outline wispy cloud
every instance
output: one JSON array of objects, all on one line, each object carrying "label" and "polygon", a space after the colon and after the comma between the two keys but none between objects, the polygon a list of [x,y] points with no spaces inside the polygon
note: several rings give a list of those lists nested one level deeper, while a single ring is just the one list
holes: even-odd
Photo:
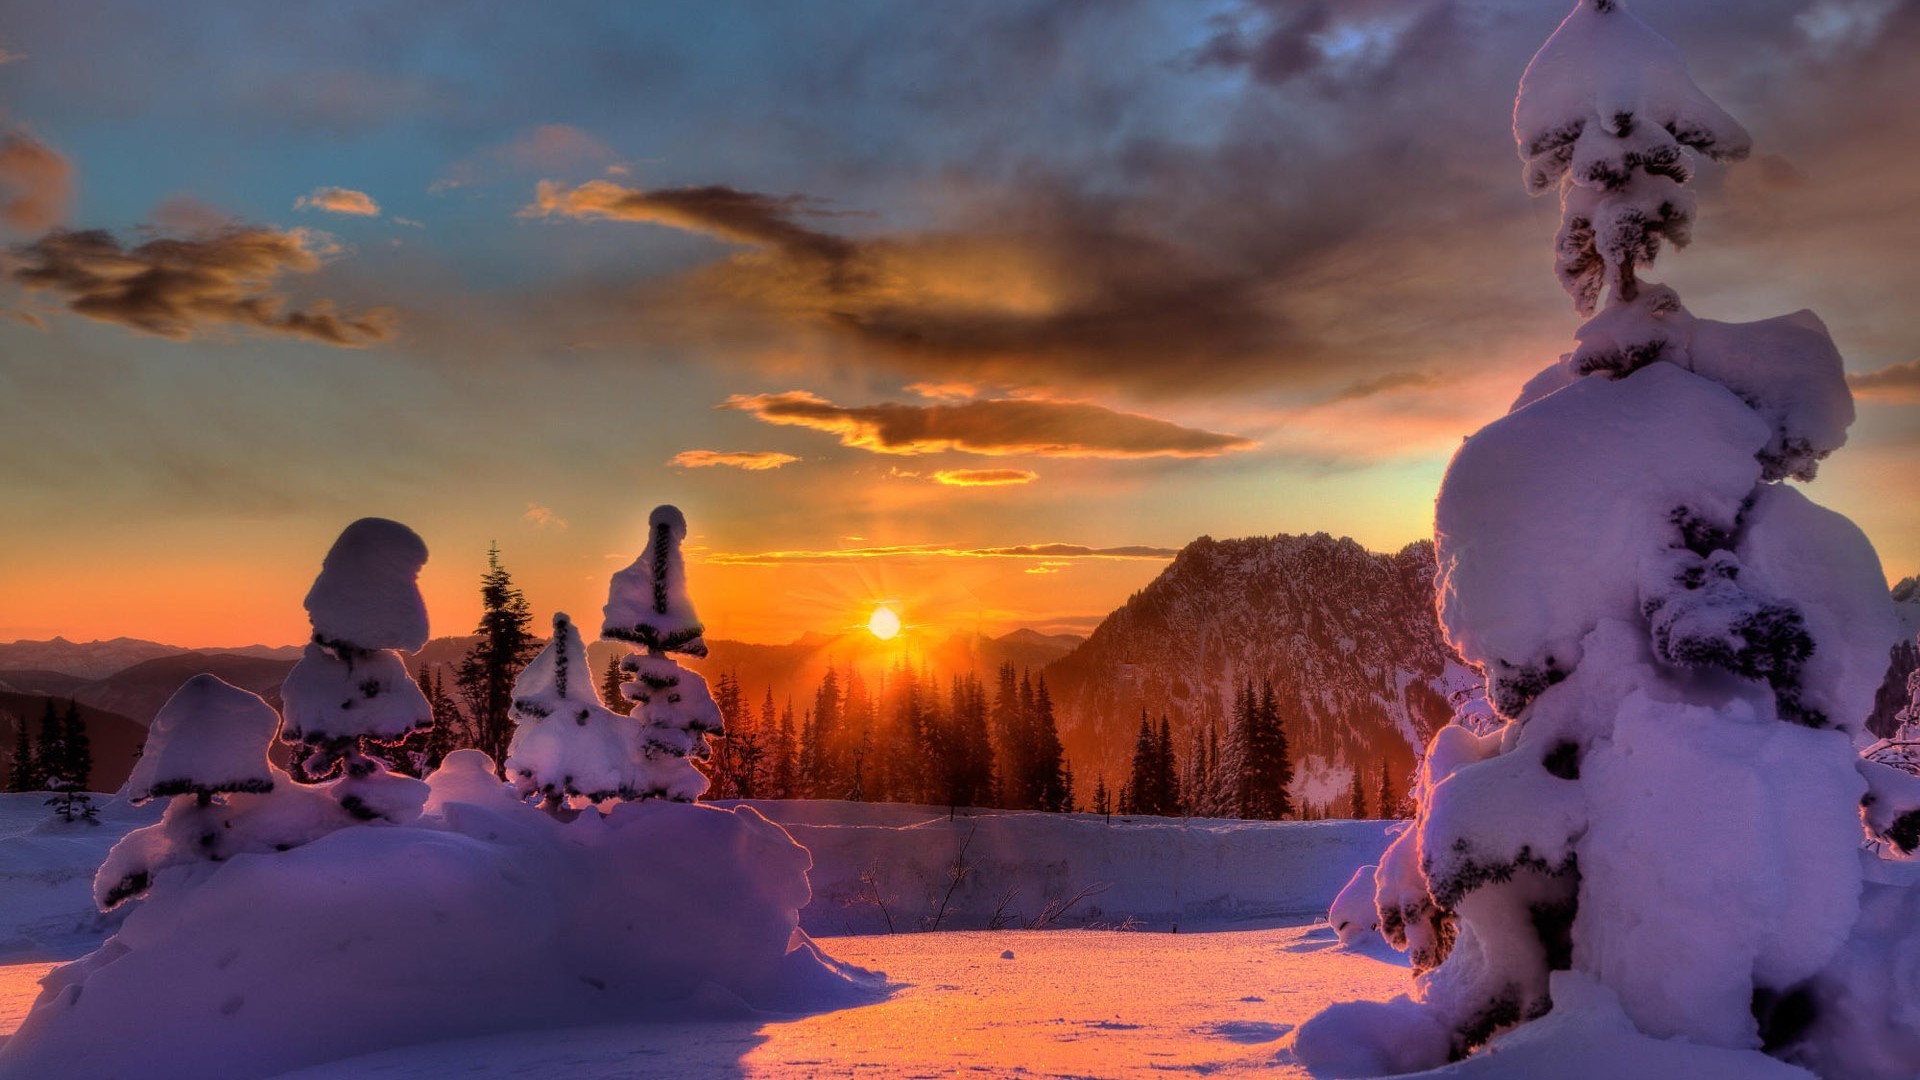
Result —
[{"label": "wispy cloud", "polygon": [[613,148],[583,129],[569,124],[543,124],[528,129],[506,141],[486,148],[454,163],[428,187],[429,194],[441,194],[451,190],[492,182],[508,177],[540,173],[544,174],[613,171],[617,155]]},{"label": "wispy cloud", "polygon": [[1892,365],[1869,373],[1850,375],[1848,381],[1857,396],[1870,400],[1900,403],[1920,403],[1920,358],[1912,361]]},{"label": "wispy cloud", "polygon": [[1073,560],[1141,560],[1164,561],[1177,555],[1179,550],[1144,545],[1101,547],[1059,543],[1045,543],[1002,547],[973,548],[937,545],[892,545],[823,550],[791,550],[748,553],[709,552],[699,555],[696,561],[720,565],[761,565],[850,563],[873,560],[891,560],[922,564],[951,560],[1021,560],[1044,566],[1052,563],[1055,570]]},{"label": "wispy cloud", "polygon": [[15,261],[8,274],[17,285],[54,297],[75,314],[175,340],[187,340],[232,328],[304,338],[337,346],[361,347],[388,339],[394,330],[391,311],[381,308],[342,314],[325,299],[291,309],[280,285],[284,277],[314,273],[340,249],[324,234],[302,229],[233,226],[189,237],[159,237],[128,248],[105,230],[55,231],[13,250]]},{"label": "wispy cloud", "polygon": [[763,471],[777,469],[799,460],[796,456],[783,453],[767,451],[720,451],[700,449],[678,452],[670,462],[671,465],[684,468],[700,468],[722,466],[751,471]]},{"label": "wispy cloud", "polygon": [[344,215],[372,217],[380,215],[380,207],[370,195],[360,191],[339,187],[318,187],[308,194],[295,199],[294,208],[301,210],[315,210]]},{"label": "wispy cloud", "polygon": [[836,435],[842,445],[878,453],[908,455],[953,451],[984,455],[1030,455],[1091,458],[1210,457],[1255,446],[1253,441],[1240,436],[1190,428],[1150,416],[1116,411],[1090,402],[999,398],[935,404],[886,403],[864,406],[841,406],[804,390],[785,393],[731,396],[719,408],[744,411],[767,423],[803,427]]},{"label": "wispy cloud", "polygon": [[569,522],[557,514],[551,507],[529,501],[526,511],[522,515],[522,520],[538,528],[546,528],[565,529],[569,527]]},{"label": "wispy cloud", "polygon": [[64,155],[40,141],[23,127],[0,127],[0,223],[26,234],[49,229],[64,219],[72,194],[72,167]]},{"label": "wispy cloud", "polygon": [[888,472],[891,477],[925,480],[939,485],[961,487],[985,487],[1026,485],[1039,480],[1038,472],[1021,469],[956,469],[919,472],[895,469]]}]

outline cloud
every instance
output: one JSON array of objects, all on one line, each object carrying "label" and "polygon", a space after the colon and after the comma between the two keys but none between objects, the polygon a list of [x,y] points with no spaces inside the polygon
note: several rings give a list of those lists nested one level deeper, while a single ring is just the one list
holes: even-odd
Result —
[{"label": "cloud", "polygon": [[766,451],[720,451],[696,449],[679,452],[668,464],[684,468],[698,468],[724,466],[750,471],[763,471],[777,469],[799,460],[796,456],[783,453]]},{"label": "cloud", "polygon": [[536,185],[535,201],[521,211],[522,216],[648,223],[707,235],[734,244],[770,248],[794,258],[815,262],[832,269],[846,266],[857,253],[853,242],[800,225],[795,219],[805,215],[826,213],[812,201],[799,196],[771,196],[720,185],[644,191],[604,180],[591,181],[569,188],[548,179]]},{"label": "cloud", "polygon": [[1060,543],[1047,543],[998,547],[961,547],[930,544],[875,546],[827,550],[797,550],[748,553],[707,552],[698,556],[697,561],[719,565],[767,565],[845,563],[872,560],[898,560],[921,564],[950,560],[1030,560],[1041,566],[1060,567],[1077,560],[1136,560],[1165,561],[1179,554],[1177,549],[1141,545],[1098,547]]},{"label": "cloud", "polygon": [[309,209],[344,215],[373,217],[380,215],[380,208],[374,199],[364,192],[340,187],[319,187],[307,195],[299,197],[294,204],[294,209]]},{"label": "cloud", "polygon": [[26,58],[26,54],[7,49],[4,45],[0,45],[0,67]]},{"label": "cloud", "polygon": [[35,233],[51,228],[64,219],[72,196],[72,166],[64,156],[19,127],[0,128],[0,223],[20,232]]},{"label": "cloud", "polygon": [[908,479],[924,479],[943,486],[970,487],[1012,486],[1029,484],[1038,480],[1039,474],[1033,471],[1020,469],[965,469],[939,470],[929,473],[914,472],[895,469],[889,472],[889,476]]},{"label": "cloud", "polygon": [[1848,382],[1857,396],[1870,400],[1905,404],[1920,403],[1920,359],[1892,365],[1868,373],[1849,375]]},{"label": "cloud", "polygon": [[732,396],[718,407],[746,412],[767,423],[802,427],[838,435],[841,444],[878,453],[910,455],[952,451],[994,456],[1015,455],[1103,458],[1210,457],[1255,446],[1254,441],[1235,435],[1199,430],[1141,414],[1120,412],[1088,402],[993,398],[946,404],[885,403],[858,407],[841,406],[803,390],[782,393]]},{"label": "cloud", "polygon": [[530,502],[522,516],[523,521],[543,529],[550,527],[563,530],[569,528],[569,522],[560,516],[550,507]]},{"label": "cloud", "polygon": [[388,339],[393,333],[392,312],[383,308],[341,314],[326,299],[291,308],[281,286],[286,276],[311,274],[339,250],[323,233],[234,225],[188,237],[159,237],[127,248],[105,230],[56,230],[31,243],[14,247],[9,279],[29,290],[52,296],[76,314],[182,342],[230,328],[304,338],[337,346],[362,347]]},{"label": "cloud", "polygon": [[440,194],[450,190],[491,182],[507,176],[524,176],[531,173],[572,173],[611,170],[618,155],[611,147],[581,128],[566,124],[545,124],[530,128],[511,139],[456,162],[427,188],[430,194]]}]

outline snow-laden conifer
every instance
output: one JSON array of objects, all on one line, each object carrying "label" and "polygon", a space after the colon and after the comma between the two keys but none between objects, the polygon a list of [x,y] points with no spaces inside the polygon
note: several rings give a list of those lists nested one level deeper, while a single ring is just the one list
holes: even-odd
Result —
[{"label": "snow-laden conifer", "polygon": [[313,628],[313,638],[281,687],[285,714],[280,738],[295,745],[299,766],[310,780],[340,775],[331,788],[341,805],[357,818],[403,821],[417,814],[427,791],[421,782],[389,773],[374,752],[432,724],[432,709],[396,650],[418,651],[427,641],[428,626],[416,578],[428,555],[423,541],[404,524],[367,517],[349,525],[333,545],[305,602]]},{"label": "snow-laden conifer", "polygon": [[1853,413],[1837,350],[1810,312],[1738,325],[1693,318],[1671,288],[1641,278],[1666,243],[1685,244],[1693,224],[1692,155],[1733,162],[1748,153],[1747,133],[1694,86],[1676,50],[1614,0],[1582,0],[1526,70],[1513,126],[1531,191],[1562,190],[1557,270],[1586,322],[1571,353],[1530,383],[1510,412],[1465,441],[1450,465],[1435,506],[1441,620],[1450,642],[1488,677],[1488,698],[1504,724],[1482,734],[1452,725],[1437,734],[1415,782],[1416,821],[1391,844],[1373,877],[1382,934],[1411,954],[1417,975],[1412,1000],[1338,1006],[1303,1027],[1297,1046],[1304,1063],[1371,1060],[1379,1072],[1437,1065],[1570,1000],[1586,1006],[1611,996],[1641,1033],[1739,1050],[1766,1048],[1830,1065],[1823,1077],[1920,1074],[1920,1055],[1894,1056],[1898,1072],[1862,1065],[1887,1047],[1920,1046],[1916,1021],[1889,1004],[1864,1004],[1846,958],[1889,932],[1884,919],[1861,920],[1862,905],[1914,909],[1861,880],[1862,824],[1901,847],[1920,779],[1861,760],[1855,747],[1897,631],[1877,556],[1858,528],[1781,481],[1812,478],[1818,461],[1843,443]]},{"label": "snow-laden conifer", "polygon": [[649,541],[638,560],[612,577],[601,634],[602,639],[618,641],[641,650],[620,658],[621,695],[634,706],[631,716],[640,726],[641,763],[639,797],[692,801],[707,790],[708,781],[691,762],[708,756],[711,750],[705,735],[724,735],[722,715],[703,677],[675,662],[668,653],[705,657],[707,650],[687,587],[681,544],[687,534],[686,519],[675,506],[655,507],[649,518]]},{"label": "snow-laden conifer", "polygon": [[511,715],[516,725],[506,761],[507,777],[523,795],[540,794],[547,809],[559,811],[569,797],[583,797],[597,804],[612,798],[635,798],[646,785],[639,726],[634,720],[602,706],[579,633],[566,613],[553,615],[553,634],[547,645],[521,673],[514,685]]}]

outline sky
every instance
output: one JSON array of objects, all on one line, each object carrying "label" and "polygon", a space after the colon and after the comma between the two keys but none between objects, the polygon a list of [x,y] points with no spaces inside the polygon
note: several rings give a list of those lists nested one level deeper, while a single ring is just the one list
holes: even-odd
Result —
[{"label": "sky", "polygon": [[[771,642],[858,626],[883,601],[924,631],[1088,630],[1194,538],[1327,531],[1388,552],[1430,533],[1433,493],[1459,439],[1503,413],[1524,381],[1568,349],[1579,320],[1550,271],[1557,205],[1525,195],[1509,125],[1517,77],[1567,7],[1533,0],[615,4],[0,2],[0,639],[136,636],[195,646],[303,641],[302,594],[337,531],[362,515],[410,523],[434,552],[422,580],[437,634],[470,630],[490,545],[539,613],[598,611],[608,576],[639,553],[650,508],[672,501],[691,521],[689,581],[711,637]],[[1920,65],[1920,3],[1891,0],[1675,0],[1639,10],[1688,55],[1696,80],[1755,135],[1752,160],[1702,168],[1695,243],[1653,268],[1702,317],[1750,320],[1812,307],[1830,326],[1854,381],[1860,419],[1808,493],[1862,525],[1893,580],[1920,570]]]}]

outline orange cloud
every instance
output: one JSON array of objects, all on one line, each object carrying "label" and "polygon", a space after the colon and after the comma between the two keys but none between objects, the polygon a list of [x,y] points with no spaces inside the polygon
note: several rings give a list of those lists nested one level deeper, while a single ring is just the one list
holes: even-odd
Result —
[{"label": "orange cloud", "polygon": [[1889,366],[1870,373],[1850,375],[1848,381],[1855,394],[1863,399],[1892,403],[1920,403],[1920,359]]},{"label": "orange cloud", "polygon": [[803,390],[775,394],[733,395],[718,407],[746,412],[767,423],[801,427],[835,434],[843,445],[879,453],[909,455],[954,451],[993,456],[1022,455],[1099,458],[1210,457],[1255,446],[1254,441],[1235,435],[1199,430],[1141,414],[1120,412],[1087,402],[997,398],[927,405],[891,403],[854,407],[840,406]]},{"label": "orange cloud", "polygon": [[0,222],[22,232],[37,232],[53,227],[65,217],[72,193],[72,166],[64,156],[19,127],[0,130]]},{"label": "orange cloud", "polygon": [[380,208],[374,199],[364,192],[340,187],[319,187],[307,195],[299,197],[294,204],[295,209],[310,209],[351,216],[379,216]]},{"label": "orange cloud", "polygon": [[668,464],[685,468],[699,468],[721,466],[736,468],[748,471],[763,471],[776,469],[799,460],[796,456],[776,452],[760,451],[720,451],[696,449],[680,452]]},{"label": "orange cloud", "polygon": [[1030,470],[1012,469],[938,470],[932,474],[933,481],[940,485],[966,487],[1024,485],[1034,482],[1039,478],[1039,474]]},{"label": "orange cloud", "polygon": [[564,529],[569,528],[569,522],[560,516],[550,507],[530,502],[522,516],[522,520],[539,528],[551,528]]},{"label": "orange cloud", "polygon": [[105,230],[55,231],[16,249],[10,279],[27,289],[53,296],[78,315],[181,341],[230,327],[305,338],[337,346],[364,347],[392,336],[392,312],[383,308],[342,315],[325,299],[291,311],[277,285],[287,275],[314,273],[339,248],[323,235],[305,229],[281,230],[263,227],[233,226],[187,238],[161,237],[127,248]]}]

